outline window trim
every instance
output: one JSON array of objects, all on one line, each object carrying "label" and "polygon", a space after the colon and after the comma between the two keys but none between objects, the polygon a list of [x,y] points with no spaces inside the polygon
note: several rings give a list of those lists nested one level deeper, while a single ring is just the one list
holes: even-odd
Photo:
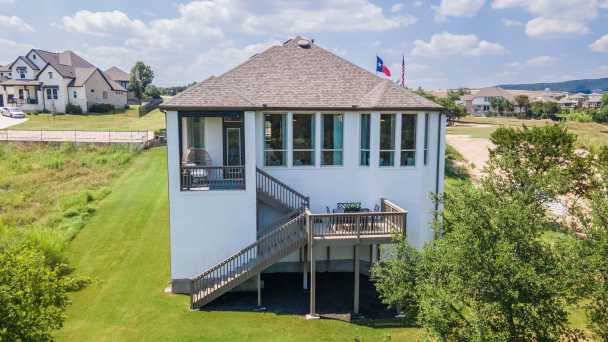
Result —
[{"label": "window trim", "polygon": [[[317,166],[316,145],[317,138],[316,135],[316,113],[300,112],[293,112],[291,116],[291,130],[290,134],[291,146],[291,151],[288,152],[291,154],[291,168],[313,168]],[[312,121],[312,148],[308,149],[296,148],[294,146],[294,141],[295,137],[293,125],[295,115],[305,115],[310,117]],[[312,153],[313,159],[312,164],[308,165],[294,165],[294,152],[308,152]],[[289,149],[289,145],[287,145],[287,149]]]},{"label": "window trim", "polygon": [[429,146],[430,120],[430,115],[429,113],[425,113],[424,134],[424,159],[424,166],[428,165]]},{"label": "window trim", "polygon": [[[321,167],[344,167],[344,131],[345,117],[345,113],[321,113],[321,135],[320,139],[321,147],[321,151],[319,163]],[[341,116],[342,120],[341,134],[341,138],[342,142],[341,141],[342,148],[338,149],[324,149],[325,135],[323,130],[324,128],[324,121],[323,119],[325,115],[330,116]],[[324,164],[323,152],[341,152],[340,164]]]},{"label": "window trim", "polygon": [[[378,138],[378,168],[395,168],[396,158],[395,154],[397,151],[397,135],[396,137],[397,129],[397,113],[380,113],[379,121]],[[392,128],[393,132],[392,137],[392,149],[382,149],[382,115],[388,115],[392,116],[393,120]],[[381,165],[381,159],[382,161],[381,154],[384,152],[393,152],[392,165]]]},{"label": "window trim", "polygon": [[[287,131],[288,131],[287,118],[287,113],[262,113],[262,154],[263,164],[265,168],[284,168],[288,167],[288,155],[289,151],[287,142],[289,138]],[[266,142],[265,132],[266,116],[268,115],[277,115],[282,116],[284,121],[282,125],[283,135],[283,140],[282,144],[284,147],[284,149],[266,149]],[[283,163],[280,165],[267,165],[266,152],[283,152]]]},{"label": "window trim", "polygon": [[[400,152],[399,150],[401,156],[405,152],[414,152],[414,165],[408,165],[404,164],[403,158],[400,158],[400,167],[407,168],[415,168],[417,165],[417,150],[418,146],[417,142],[418,134],[417,129],[418,131],[418,113],[401,113],[401,125],[400,129],[401,131]],[[403,147],[403,142],[404,136],[403,138],[404,118],[408,116],[413,117],[414,127],[414,135],[413,137],[414,147],[412,150],[411,148],[407,149]]]},{"label": "window trim", "polygon": [[[358,166],[367,168],[371,167],[371,113],[360,113],[359,116],[359,157],[359,161]],[[362,148],[363,142],[363,117],[367,117],[367,149]],[[363,157],[362,159],[363,152],[367,152],[367,164],[363,165]]]}]

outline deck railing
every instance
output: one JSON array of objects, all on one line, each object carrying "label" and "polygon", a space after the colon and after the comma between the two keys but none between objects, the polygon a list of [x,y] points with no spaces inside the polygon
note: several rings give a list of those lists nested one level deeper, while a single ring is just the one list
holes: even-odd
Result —
[{"label": "deck railing", "polygon": [[244,166],[181,166],[181,186],[182,190],[241,190],[245,189],[245,175],[246,171]]},{"label": "deck railing", "polygon": [[280,202],[284,205],[292,209],[301,209],[309,206],[309,198],[295,190],[279,180],[262,170],[258,168],[256,174],[256,184],[258,191],[260,191]]},{"label": "deck railing", "polygon": [[385,235],[391,235],[405,232],[405,228],[406,222],[405,213],[395,212],[368,212],[364,213],[344,213],[322,214],[311,214],[311,224],[313,231],[314,237],[353,237]]},{"label": "deck railing", "polygon": [[260,237],[256,241],[192,280],[191,307],[197,307],[203,305],[200,301],[208,301],[210,296],[217,290],[228,285],[232,282],[236,282],[240,278],[247,278],[269,266],[282,257],[291,252],[290,245],[300,244],[304,244],[306,240],[305,221],[306,223],[306,214],[302,211],[299,215],[289,221],[277,226],[266,234]]}]

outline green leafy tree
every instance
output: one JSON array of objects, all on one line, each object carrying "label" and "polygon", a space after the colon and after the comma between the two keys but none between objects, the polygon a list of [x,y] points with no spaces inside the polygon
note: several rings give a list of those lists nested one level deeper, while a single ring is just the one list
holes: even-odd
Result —
[{"label": "green leafy tree", "polygon": [[602,107],[608,107],[608,92],[606,93],[604,93],[602,97],[601,104]]},{"label": "green leafy tree", "polygon": [[160,89],[155,86],[151,84],[150,84],[146,87],[145,92],[145,96],[151,98],[156,99],[160,99],[161,97],[161,93]]},{"label": "green leafy tree", "polygon": [[490,105],[492,110],[497,112],[498,114],[502,116],[506,112],[511,112],[515,109],[512,103],[502,97],[492,97],[490,100]]},{"label": "green leafy tree", "polygon": [[74,285],[69,278],[62,276],[63,269],[62,265],[52,266],[48,265],[40,248],[19,244],[0,247],[0,341],[52,341],[51,331],[61,328],[64,320],[64,310],[68,303],[67,292],[74,289]]},{"label": "green leafy tree", "polygon": [[154,73],[150,66],[149,66],[138,60],[131,70],[131,77],[129,83],[129,90],[133,92],[136,98],[140,101],[143,99],[144,93],[146,89],[153,81],[154,77]]},{"label": "green leafy tree", "polygon": [[516,104],[520,111],[520,113],[525,113],[527,116],[528,110],[529,112],[530,102],[529,97],[526,95],[519,95],[515,97],[515,100]]}]

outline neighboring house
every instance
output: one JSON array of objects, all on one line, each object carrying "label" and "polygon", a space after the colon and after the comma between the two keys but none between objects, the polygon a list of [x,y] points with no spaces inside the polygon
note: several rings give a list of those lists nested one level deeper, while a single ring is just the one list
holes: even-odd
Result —
[{"label": "neighboring house", "polygon": [[0,65],[0,80],[5,79],[7,79],[11,77],[11,71],[8,65]]},{"label": "neighboring house", "polygon": [[40,111],[65,112],[67,104],[80,106],[83,112],[87,112],[92,105],[99,104],[110,104],[118,108],[126,106],[127,100],[127,92],[125,88],[111,80],[98,68],[71,51],[56,53],[32,48],[25,56],[20,56],[8,67],[12,77],[0,83],[0,104],[4,105],[21,107],[24,111]]},{"label": "neighboring house", "polygon": [[515,105],[515,97],[509,92],[499,87],[489,87],[480,89],[473,94],[469,95],[465,95],[462,97],[460,102],[465,106],[467,113],[478,116],[484,116],[491,112],[495,111],[491,104],[493,98],[502,98]]},{"label": "neighboring house", "polygon": [[568,109],[581,108],[585,107],[585,104],[588,100],[588,95],[580,93],[568,95],[559,100],[559,105],[561,109]]},{"label": "neighboring house", "polygon": [[440,106],[365,70],[303,38],[298,37],[253,56],[249,60],[220,76],[209,78],[187,89],[161,106],[166,112],[168,148],[172,290],[177,293],[191,293],[191,308],[199,308],[238,286],[257,283],[260,292],[259,273],[285,272],[302,274],[303,288],[311,287],[311,314],[315,313],[316,272],[356,272],[353,278],[355,293],[353,312],[358,312],[358,273],[368,274],[371,263],[380,260],[379,245],[392,243],[394,234],[405,234],[412,245],[420,247],[433,238],[433,212],[441,208],[431,198],[430,193],[442,193],[444,185],[445,117]]},{"label": "neighboring house", "polygon": [[[114,66],[105,71],[105,74],[109,76],[110,79],[121,85],[125,89],[129,90],[130,74],[115,66]],[[133,91],[128,91],[128,104],[138,104],[139,102],[135,95]]]},{"label": "neighboring house", "polygon": [[593,93],[587,96],[587,100],[584,104],[586,108],[595,109],[600,108],[602,104],[602,96],[604,95],[597,93]]}]

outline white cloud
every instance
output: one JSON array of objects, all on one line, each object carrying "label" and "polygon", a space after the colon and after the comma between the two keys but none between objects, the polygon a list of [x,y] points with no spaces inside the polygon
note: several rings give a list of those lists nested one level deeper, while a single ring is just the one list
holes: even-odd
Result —
[{"label": "white cloud", "polygon": [[398,3],[391,6],[391,12],[396,13],[396,12],[400,12],[404,8],[404,4],[402,3]]},{"label": "white cloud", "polygon": [[260,15],[249,14],[244,20],[242,26],[245,33],[256,34],[272,34],[279,32],[292,34],[301,33],[332,32],[381,31],[396,29],[414,24],[418,19],[410,15],[403,15],[387,17],[384,13],[382,8],[365,0],[336,0],[321,3],[319,7],[313,7],[298,6],[298,3],[290,3],[291,7],[281,7],[268,14]]},{"label": "white cloud", "polygon": [[516,20],[508,19],[502,19],[502,22],[505,27],[515,27],[524,26],[524,23],[520,21]]},{"label": "white cloud", "polygon": [[544,55],[545,56],[540,56],[532,58],[526,61],[526,65],[537,67],[541,67],[548,66],[556,64],[559,60],[557,57],[555,57]]},{"label": "white cloud", "polygon": [[569,36],[583,35],[590,32],[589,23],[597,18],[601,4],[598,0],[493,0],[492,5],[493,9],[500,9],[521,8],[535,16],[526,24],[526,32],[529,37],[550,38]]},{"label": "white cloud", "polygon": [[460,35],[443,32],[445,33],[436,34],[432,36],[429,42],[418,40],[414,41],[414,48],[411,54],[421,56],[437,56],[456,55],[471,56],[494,55],[500,55],[508,52],[501,44],[480,40],[477,36],[472,34],[468,35]]},{"label": "white cloud", "polygon": [[0,15],[0,29],[5,30],[11,30],[22,33],[29,33],[35,31],[33,27],[28,24],[22,19],[16,16],[8,16]]},{"label": "white cloud", "polygon": [[485,3],[485,0],[442,0],[438,7],[434,7],[435,12],[435,18],[437,21],[441,21],[445,20],[449,17],[473,17],[478,13]]},{"label": "white cloud", "polygon": [[608,34],[606,34],[591,44],[589,46],[592,51],[599,52],[604,52],[608,53]]},{"label": "white cloud", "polygon": [[424,2],[419,0],[420,1],[414,1],[413,4],[414,7],[420,7],[424,5]]},{"label": "white cloud", "polygon": [[0,64],[7,64],[14,61],[17,56],[24,55],[34,47],[28,44],[20,43],[10,40],[0,38]]}]

